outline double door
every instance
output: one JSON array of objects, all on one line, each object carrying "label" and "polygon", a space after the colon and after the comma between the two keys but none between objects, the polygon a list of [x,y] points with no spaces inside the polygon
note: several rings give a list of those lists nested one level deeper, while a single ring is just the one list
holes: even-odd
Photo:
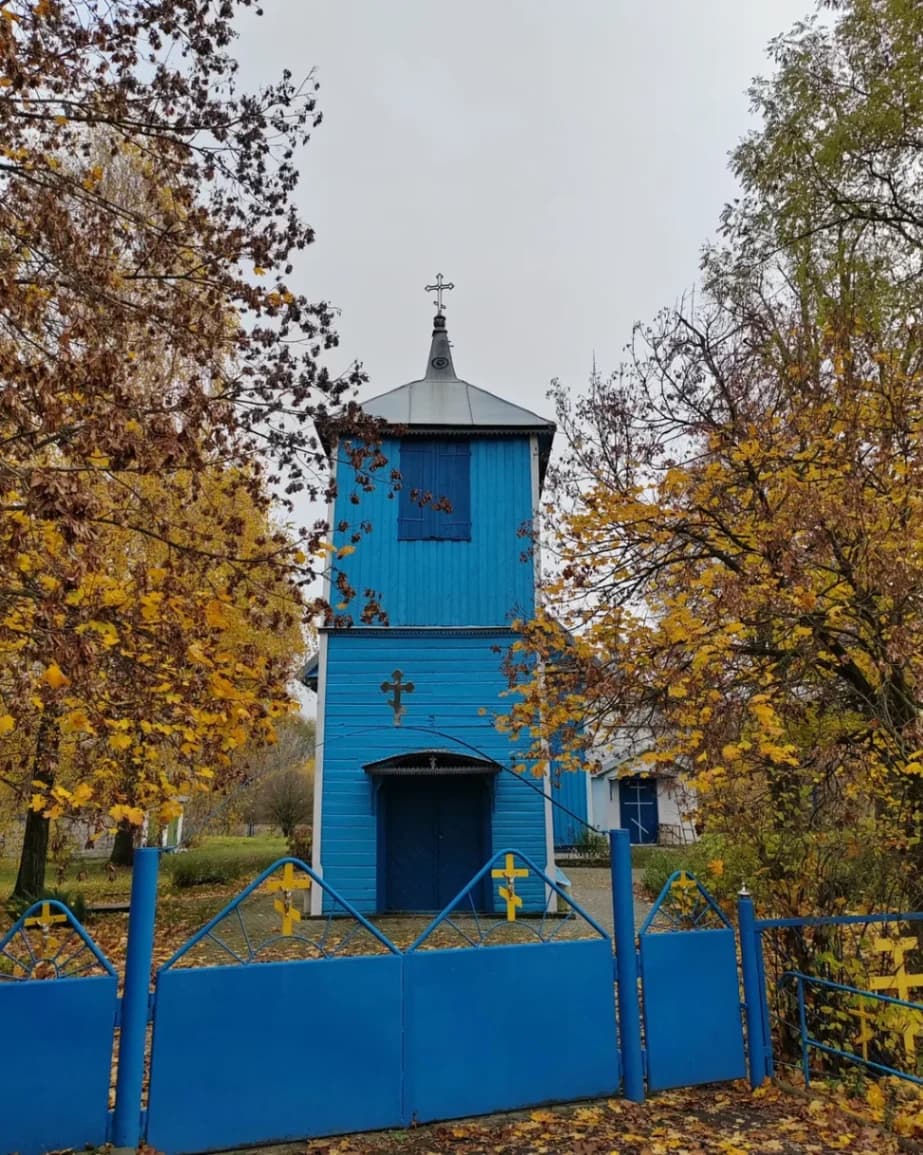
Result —
[{"label": "double door", "polygon": [[[379,908],[386,912],[436,912],[447,906],[485,863],[490,855],[490,805],[489,782],[485,775],[452,774],[448,775],[409,774],[392,776],[381,786],[378,836]],[[490,888],[481,884],[473,896],[477,910],[485,910]],[[470,910],[467,898],[464,904]]]}]

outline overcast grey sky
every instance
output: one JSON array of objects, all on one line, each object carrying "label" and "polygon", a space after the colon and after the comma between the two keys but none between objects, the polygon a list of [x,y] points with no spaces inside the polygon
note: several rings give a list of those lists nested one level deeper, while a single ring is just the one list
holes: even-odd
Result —
[{"label": "overcast grey sky", "polygon": [[751,124],[746,89],[753,75],[769,71],[766,43],[813,9],[810,0],[264,0],[264,17],[244,19],[239,49],[245,84],[270,79],[286,66],[299,78],[316,67],[324,120],[303,155],[299,202],[318,239],[298,260],[295,281],[310,297],[330,299],[340,310],[341,347],[331,369],[359,358],[370,376],[367,397],[423,374],[433,310],[423,288],[440,270],[457,288],[445,298],[458,375],[552,417],[545,392],[553,376],[579,390],[587,379],[594,347],[601,371],[615,368],[634,323],[677,299],[696,279],[700,246],[713,233],[721,207],[735,193],[726,155]]}]

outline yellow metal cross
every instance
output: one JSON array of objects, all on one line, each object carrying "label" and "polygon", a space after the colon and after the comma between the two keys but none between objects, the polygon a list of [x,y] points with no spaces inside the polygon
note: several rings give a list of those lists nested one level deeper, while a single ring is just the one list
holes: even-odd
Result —
[{"label": "yellow metal cross", "polygon": [[522,907],[522,898],[515,893],[516,879],[527,877],[530,871],[526,868],[514,868],[514,854],[508,853],[505,858],[505,866],[501,868],[496,868],[491,871],[492,878],[503,879],[507,885],[499,887],[499,894],[506,902],[506,915],[507,921],[516,921],[516,908]]},{"label": "yellow metal cross", "polygon": [[37,926],[43,934],[47,933],[54,924],[68,923],[68,916],[62,912],[52,913],[49,901],[42,902],[40,913],[24,921],[24,926]]},{"label": "yellow metal cross", "polygon": [[68,924],[69,920],[67,915],[61,912],[52,913],[50,902],[42,902],[40,913],[27,919],[22,924],[26,927],[35,926],[42,935],[42,958],[47,959],[53,956],[60,944],[60,940],[50,935],[51,928],[57,924]]},{"label": "yellow metal cross", "polygon": [[52,914],[51,903],[44,902],[38,914],[26,919],[22,926],[36,926],[42,937],[42,952],[39,956],[41,961],[46,962],[53,958],[61,944],[61,940],[50,933],[55,923],[69,923],[68,917],[59,911]]},{"label": "yellow metal cross", "polygon": [[[912,992],[923,984],[923,974],[908,974],[906,970],[905,954],[918,946],[916,938],[907,936],[895,938],[878,937],[873,944],[873,949],[880,952],[890,954],[895,964],[894,972],[888,975],[874,976],[870,979],[870,989],[895,993],[898,998],[910,1002]],[[908,1058],[914,1058],[916,1054],[916,1037],[919,1029],[909,1022],[903,1032],[905,1051]]]},{"label": "yellow metal cross", "polygon": [[859,1023],[856,1041],[859,1046],[863,1060],[868,1061],[868,1044],[874,1038],[875,1032],[871,1027],[872,1015],[864,1005],[857,1008],[849,1009],[848,1014],[858,1019]]},{"label": "yellow metal cross", "polygon": [[301,872],[296,876],[294,872],[293,863],[285,863],[281,878],[273,878],[268,881],[266,889],[270,892],[280,892],[280,898],[274,901],[274,910],[282,916],[282,935],[292,935],[294,923],[301,920],[301,913],[292,906],[293,891],[298,890],[308,890],[311,885],[311,878]]}]

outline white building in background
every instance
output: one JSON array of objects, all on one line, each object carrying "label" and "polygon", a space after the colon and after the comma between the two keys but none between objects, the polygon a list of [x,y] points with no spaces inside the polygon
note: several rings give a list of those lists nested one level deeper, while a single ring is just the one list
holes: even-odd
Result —
[{"label": "white building in background", "polygon": [[631,843],[677,845],[696,841],[695,821],[696,803],[694,791],[683,780],[677,767],[655,767],[636,761],[653,744],[650,728],[640,727],[627,728],[599,754],[601,768],[593,774],[591,782],[591,824],[601,832],[620,827],[629,829]]}]

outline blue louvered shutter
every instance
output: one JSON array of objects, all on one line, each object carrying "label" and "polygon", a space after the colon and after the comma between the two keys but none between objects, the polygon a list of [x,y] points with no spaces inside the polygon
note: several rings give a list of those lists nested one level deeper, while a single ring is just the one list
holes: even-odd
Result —
[{"label": "blue louvered shutter", "polygon": [[[470,446],[467,440],[419,441],[407,439],[401,443],[400,469],[402,482],[399,498],[398,540],[471,540],[470,497]],[[431,499],[421,507],[420,498],[427,493]]]},{"label": "blue louvered shutter", "polygon": [[433,471],[432,462],[433,455],[431,443],[421,441],[417,442],[404,440],[401,444],[400,462],[401,488],[399,493],[398,540],[419,540],[428,536],[430,507],[419,505],[423,494],[430,491]]},{"label": "blue louvered shutter", "polygon": [[451,505],[451,510],[432,510],[434,537],[453,540],[471,540],[470,489],[470,447],[467,440],[454,440],[436,443],[434,498],[437,502],[443,498]]}]

